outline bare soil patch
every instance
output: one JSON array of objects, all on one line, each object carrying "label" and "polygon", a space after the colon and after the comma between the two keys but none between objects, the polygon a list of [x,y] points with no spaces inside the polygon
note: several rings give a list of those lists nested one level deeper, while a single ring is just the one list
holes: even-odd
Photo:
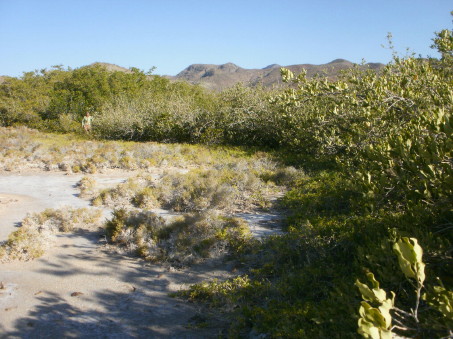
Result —
[{"label": "bare soil patch", "polygon": [[169,297],[167,293],[176,291],[190,283],[198,282],[209,277],[225,277],[230,273],[226,270],[193,268],[189,271],[181,271],[158,265],[152,265],[134,258],[109,252],[104,249],[102,236],[95,232],[83,232],[85,233],[61,235],[56,246],[42,257],[31,262],[14,262],[1,265],[0,279],[5,287],[0,292],[0,331],[4,333],[4,337],[15,338],[107,337],[126,338],[148,337],[159,338],[190,338],[211,337],[217,335],[220,328],[193,329],[189,327],[190,319],[200,313],[195,305]]},{"label": "bare soil patch", "polygon": [[[220,335],[224,324],[222,319],[206,314],[196,305],[172,298],[168,294],[204,280],[214,278],[224,279],[232,275],[232,268],[224,263],[212,262],[179,270],[170,266],[152,264],[124,254],[110,252],[102,233],[94,231],[80,231],[75,233],[58,234],[56,243],[39,259],[27,262],[16,261],[0,264],[0,333],[6,338],[104,337],[127,338],[147,337],[160,338],[211,338]],[[25,173],[4,173],[0,177],[0,241],[6,240],[9,233],[20,227],[20,222],[29,212],[40,212],[46,208],[75,207],[89,207],[89,200],[80,199],[76,184],[85,175],[57,172],[29,172]],[[112,187],[132,176],[135,172],[110,170],[106,173],[91,174],[102,187]],[[277,215],[269,214],[245,214],[240,216],[251,221],[251,229],[263,235],[266,231],[265,223],[278,220]],[[192,319],[204,319],[202,328]]]}]

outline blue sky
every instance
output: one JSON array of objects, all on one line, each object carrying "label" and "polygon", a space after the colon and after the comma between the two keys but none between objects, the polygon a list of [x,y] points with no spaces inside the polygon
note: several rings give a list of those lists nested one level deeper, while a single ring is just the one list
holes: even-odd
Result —
[{"label": "blue sky", "polygon": [[368,62],[388,62],[391,58],[391,51],[381,46],[387,44],[387,33],[391,31],[396,50],[404,56],[407,48],[423,56],[438,56],[430,47],[435,32],[445,28],[452,29],[452,0],[310,0],[240,1],[190,0],[0,0],[0,75],[20,76],[24,72],[59,65],[76,68],[98,61],[113,63],[125,67],[136,67],[146,71],[155,66],[155,74],[175,75],[191,64],[196,63],[222,64],[230,61],[244,68],[261,68],[274,63],[285,65],[305,63],[322,64],[340,58],[359,63],[364,59]]}]

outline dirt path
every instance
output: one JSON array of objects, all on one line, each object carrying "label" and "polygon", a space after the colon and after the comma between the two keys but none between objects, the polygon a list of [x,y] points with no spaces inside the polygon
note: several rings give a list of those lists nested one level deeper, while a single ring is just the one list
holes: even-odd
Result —
[{"label": "dirt path", "polygon": [[[29,262],[13,262],[0,264],[0,338],[61,338],[66,337],[89,338],[206,338],[218,337],[220,325],[216,320],[210,319],[211,326],[202,328],[190,327],[191,319],[204,319],[195,305],[168,296],[168,292],[174,292],[193,283],[212,278],[225,278],[231,274],[230,269],[206,264],[181,271],[152,264],[125,255],[113,254],[105,249],[105,240],[99,233],[86,231],[73,234],[59,234],[55,245],[40,258]],[[0,241],[6,240],[9,233],[15,230],[27,213],[41,211],[46,208],[58,208],[63,206],[88,207],[90,202],[79,198],[75,184],[84,176],[42,172],[38,173],[0,175]],[[240,214],[251,223],[251,228],[257,237],[276,231],[274,227],[262,226],[278,219],[275,214]],[[132,173],[117,172],[95,175],[95,180],[103,186],[112,186],[127,179]]]},{"label": "dirt path", "polygon": [[61,338],[66,337],[89,338],[190,338],[211,337],[216,334],[217,329],[196,330],[187,328],[191,318],[199,313],[194,305],[168,296],[169,292],[176,291],[187,284],[216,276],[220,277],[228,275],[228,271],[193,269],[189,271],[170,270],[162,266],[148,264],[142,261],[103,250],[102,240],[97,233],[86,232],[72,235],[60,235],[56,247],[39,259],[29,262],[14,262],[0,265],[0,278],[4,288],[0,290],[0,331],[4,338]]},{"label": "dirt path", "polygon": [[[187,285],[213,276],[223,277],[229,272],[210,268],[194,268],[189,271],[176,271],[157,265],[150,265],[136,258],[115,254],[105,250],[105,240],[95,231],[75,234],[61,234],[57,236],[56,245],[42,257],[30,262],[13,262],[0,264],[0,338],[59,338],[66,337],[89,338],[187,338],[212,337],[218,329],[197,330],[188,328],[191,317],[198,315],[195,306],[167,296],[169,292],[176,291]],[[0,176],[0,240],[5,240],[10,232],[15,230],[27,213],[41,211],[46,208],[58,208],[64,206],[87,207],[90,203],[77,197],[76,184],[83,175],[65,175],[61,173],[43,173],[36,174],[14,174]],[[96,175],[96,181],[105,186],[111,186],[125,180],[131,173],[111,173],[107,175]]]}]

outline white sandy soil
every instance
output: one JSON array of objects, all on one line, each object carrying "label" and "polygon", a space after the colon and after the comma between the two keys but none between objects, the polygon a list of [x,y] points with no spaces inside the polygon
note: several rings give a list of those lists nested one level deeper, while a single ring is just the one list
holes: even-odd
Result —
[{"label": "white sandy soil", "polygon": [[[225,278],[231,274],[231,268],[210,266],[206,264],[184,270],[176,270],[169,266],[156,265],[123,255],[113,254],[105,249],[105,238],[97,232],[84,231],[73,234],[59,234],[55,245],[39,259],[28,262],[13,262],[0,264],[0,338],[213,338],[219,334],[222,322],[212,318],[208,321],[210,326],[199,328],[192,323],[193,319],[204,319],[196,305],[172,298],[168,294],[196,282],[211,278]],[[79,207],[89,207],[89,201],[78,198],[78,191],[75,185],[83,176],[63,173],[41,172],[24,174],[0,174],[0,241],[6,240],[9,233],[20,227],[20,222],[28,213],[66,206]],[[239,214],[251,223],[251,228],[257,237],[278,231],[275,224],[278,218],[275,214]],[[92,176],[103,186],[112,186],[125,180],[135,173],[127,172],[112,172]]]}]

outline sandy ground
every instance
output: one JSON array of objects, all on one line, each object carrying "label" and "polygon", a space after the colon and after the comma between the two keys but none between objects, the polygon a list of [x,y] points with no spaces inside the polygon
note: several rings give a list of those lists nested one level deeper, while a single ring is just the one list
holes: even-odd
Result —
[{"label": "sandy ground", "polygon": [[[105,249],[105,240],[99,233],[86,231],[73,234],[60,234],[55,246],[42,257],[31,262],[13,262],[0,264],[0,338],[216,338],[221,328],[212,318],[207,322],[212,325],[198,329],[192,323],[193,319],[204,319],[196,305],[169,297],[167,293],[176,291],[193,283],[212,278],[224,278],[230,275],[230,268],[206,264],[182,270],[151,264],[125,255],[113,254]],[[84,175],[42,172],[23,174],[0,174],[0,241],[6,240],[9,233],[17,228],[27,213],[41,211],[46,208],[58,208],[63,206],[88,207],[90,202],[77,197],[78,191],[75,185]],[[256,236],[262,236],[276,231],[278,216],[270,213],[261,215],[247,214],[240,215],[251,222],[251,228]],[[125,180],[134,173],[120,172],[92,175],[99,184],[106,186],[112,186]]]},{"label": "sandy ground", "polygon": [[104,251],[99,234],[87,232],[73,235],[60,235],[57,246],[41,258],[30,262],[14,262],[1,265],[0,279],[4,287],[0,292],[0,331],[4,338],[192,338],[208,338],[216,335],[219,330],[215,328],[197,329],[190,329],[191,320],[200,312],[195,305],[169,297],[168,293],[209,277],[220,277],[228,275],[228,271],[211,268],[194,268],[189,271],[179,271],[161,266],[148,264],[140,260]]},{"label": "sandy ground", "polygon": [[[77,196],[79,192],[75,185],[85,175],[67,175],[62,172],[39,172],[41,173],[15,174],[4,174],[0,175],[0,241],[6,240],[10,232],[14,231],[20,224],[20,221],[29,213],[40,212],[47,208],[60,208],[64,206],[71,206],[77,208],[89,206],[89,201],[81,199]],[[119,172],[117,173],[96,174],[91,176],[102,186],[112,186],[124,181],[130,176],[134,174],[133,172]]]}]

